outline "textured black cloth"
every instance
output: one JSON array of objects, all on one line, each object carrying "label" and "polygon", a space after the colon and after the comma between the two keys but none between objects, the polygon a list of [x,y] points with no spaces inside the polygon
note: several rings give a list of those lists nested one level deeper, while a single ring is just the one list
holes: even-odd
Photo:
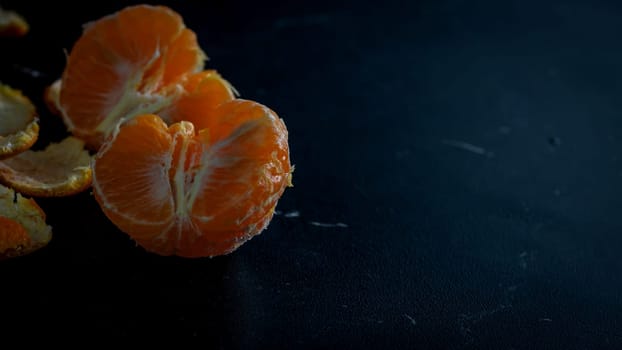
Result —
[{"label": "textured black cloth", "polygon": [[[245,98],[258,101],[275,110],[288,126],[295,187],[287,189],[267,230],[228,256],[206,259],[160,257],[145,252],[107,220],[88,191],[68,198],[39,199],[55,232],[49,246],[29,256],[0,263],[0,302],[7,335],[35,331],[57,335],[85,334],[97,340],[122,335],[200,339],[206,348],[261,349],[397,348],[406,349],[622,349],[622,58],[622,5],[617,1],[591,0],[494,0],[364,1],[218,1],[169,3],[196,33],[209,59],[206,67],[218,70]],[[41,90],[63,72],[64,52],[78,39],[82,24],[118,10],[130,2],[84,2],[80,10],[64,4],[5,1],[3,7],[20,11],[31,24],[31,32],[22,39],[0,39],[0,79],[30,95],[41,113],[40,147],[66,136],[62,122],[44,109]]]}]

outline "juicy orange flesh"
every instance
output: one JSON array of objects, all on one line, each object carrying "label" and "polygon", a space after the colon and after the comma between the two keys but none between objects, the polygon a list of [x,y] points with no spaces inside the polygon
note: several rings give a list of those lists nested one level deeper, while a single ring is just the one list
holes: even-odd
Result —
[{"label": "juicy orange flesh", "polygon": [[171,96],[180,93],[174,84],[182,81],[186,74],[202,70],[204,55],[198,45],[195,34],[185,27],[180,16],[166,7],[158,6],[139,5],[126,8],[113,15],[107,16],[87,25],[82,35],[71,50],[62,79],[62,89],[60,95],[60,103],[67,124],[73,133],[85,139],[92,145],[98,146],[121,118],[130,118],[137,114],[157,112],[170,103]]},{"label": "juicy orange flesh", "polygon": [[[211,164],[210,181],[203,182],[196,197],[210,200],[197,201],[193,209],[198,213],[212,217],[208,227],[218,230],[227,229],[234,221],[244,225],[258,221],[275,206],[277,197],[273,193],[278,193],[283,185],[289,183],[290,168],[285,128],[280,119],[267,117],[269,111],[264,107],[257,104],[237,101],[223,105],[219,110],[221,116],[219,124],[207,129],[209,133],[209,146],[216,150],[216,156],[207,158],[207,162]],[[240,216],[240,203],[249,206],[248,211]],[[211,206],[212,202],[220,203],[220,206]]]},{"label": "juicy orange flesh", "polygon": [[96,165],[94,173],[94,180],[99,182],[105,194],[104,200],[112,206],[103,206],[104,211],[124,217],[128,213],[132,213],[130,218],[116,220],[123,231],[133,232],[138,235],[142,234],[141,228],[147,226],[147,234],[155,230],[160,230],[171,223],[174,206],[173,199],[166,169],[171,161],[170,151],[172,143],[172,139],[166,131],[166,124],[158,118],[152,116],[134,119],[123,127],[123,132],[119,131],[115,138],[115,142],[104,147],[99,151],[106,157],[96,156]]},{"label": "juicy orange flesh", "polygon": [[169,118],[172,122],[189,121],[194,125],[196,130],[203,130],[204,120],[212,119],[216,109],[222,104],[233,100],[235,96],[230,85],[215,71],[211,70],[207,70],[189,76],[184,85],[185,92],[174,104]]},{"label": "juicy orange flesh", "polygon": [[215,114],[223,124],[214,124],[214,128],[197,133],[190,122],[180,122],[169,127],[156,115],[142,115],[120,127],[117,134],[102,148],[94,163],[94,194],[106,214],[120,229],[127,233],[146,249],[164,255],[174,254],[192,257],[224,254],[231,251],[248,239],[262,231],[271,219],[276,202],[290,181],[290,169],[285,127],[280,119],[265,107],[250,101],[237,100],[222,105]]},{"label": "juicy orange flesh", "polygon": [[199,48],[196,34],[190,30],[184,29],[176,39],[171,44],[166,56],[162,57],[164,69],[162,80],[162,85],[167,86],[177,83],[190,72],[196,72],[203,68],[203,61],[205,57],[203,53]]}]

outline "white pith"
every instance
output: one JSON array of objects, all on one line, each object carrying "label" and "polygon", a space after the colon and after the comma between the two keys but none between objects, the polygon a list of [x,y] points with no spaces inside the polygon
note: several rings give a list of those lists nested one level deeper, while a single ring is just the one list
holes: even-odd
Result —
[{"label": "white pith", "polygon": [[[114,106],[97,127],[96,131],[100,132],[107,136],[121,119],[129,120],[141,114],[151,113],[155,113],[170,104],[173,98],[171,94],[155,93],[155,83],[161,78],[153,79],[149,82],[142,91],[137,90],[144,78],[144,74],[158,59],[162,55],[159,46],[158,46],[152,56],[146,64],[140,68],[136,69],[123,63],[114,67],[120,77],[127,77],[122,87],[119,100],[109,102]],[[161,75],[161,70],[157,72]]]},{"label": "white pith", "polygon": [[27,125],[35,119],[35,109],[32,103],[24,96],[20,92],[9,87],[0,85],[0,118],[2,122],[0,125],[0,136],[7,136],[25,130]]},{"label": "white pith", "polygon": [[184,166],[186,161],[189,141],[188,137],[181,137],[182,143],[179,158],[177,162],[176,172],[173,177],[172,189],[174,194],[175,214],[178,218],[184,218],[188,216],[189,210],[192,204],[187,202],[185,192],[186,173]]},{"label": "white pith", "polygon": [[16,221],[23,226],[34,244],[44,244],[50,241],[52,237],[52,227],[46,224],[45,220],[45,216],[40,210],[35,203],[24,197],[19,193],[15,193],[14,190],[4,186],[0,186],[0,215]]}]

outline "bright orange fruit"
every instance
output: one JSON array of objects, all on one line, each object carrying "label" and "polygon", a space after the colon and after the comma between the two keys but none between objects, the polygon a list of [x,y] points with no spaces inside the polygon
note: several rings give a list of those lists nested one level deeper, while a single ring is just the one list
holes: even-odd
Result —
[{"label": "bright orange fruit", "polygon": [[202,121],[212,118],[218,106],[235,98],[235,91],[231,85],[225,80],[214,70],[207,70],[190,75],[184,84],[184,91],[171,106],[157,114],[170,123],[182,121],[192,121],[197,130],[202,129]]},{"label": "bright orange fruit", "polygon": [[[186,87],[189,76],[202,71],[207,57],[198,45],[195,33],[186,27],[180,15],[165,6],[134,5],[89,23],[71,50],[63,73],[58,104],[65,124],[74,135],[85,140],[89,148],[96,150],[121,120],[129,120],[140,114],[159,113],[168,123],[166,110],[193,87]],[[212,74],[211,79],[222,80],[217,74]],[[221,81],[221,85],[229,88],[225,81]],[[233,94],[229,91],[224,96]]]},{"label": "bright orange fruit", "polygon": [[[211,104],[201,107],[211,118],[194,117],[193,122],[182,121],[169,126],[158,116],[151,114],[141,115],[117,127],[95,157],[93,165],[93,188],[95,197],[107,217],[146,250],[162,255],[177,255],[187,257],[202,257],[228,254],[266,228],[272,218],[276,204],[287,186],[291,186],[292,167],[289,158],[288,134],[285,125],[275,112],[256,102],[237,99],[212,108]],[[188,105],[179,109],[188,112],[192,109]],[[202,116],[202,111],[195,109],[196,116]],[[183,116],[192,119],[190,114]]]}]

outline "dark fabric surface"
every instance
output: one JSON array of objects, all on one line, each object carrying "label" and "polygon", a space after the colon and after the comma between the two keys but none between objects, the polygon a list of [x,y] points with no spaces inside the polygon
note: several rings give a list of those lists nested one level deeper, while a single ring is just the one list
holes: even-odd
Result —
[{"label": "dark fabric surface", "polygon": [[[84,334],[99,338],[127,335],[200,339],[207,348],[305,348],[528,349],[618,349],[622,347],[622,237],[622,153],[622,6],[614,1],[461,0],[358,2],[305,1],[295,2],[245,2],[231,1],[169,3],[195,32],[210,59],[206,65],[225,76],[244,97],[266,104],[283,118],[289,130],[294,188],[287,189],[267,230],[230,255],[211,259],[160,257],[144,252],[108,221],[88,192],[69,198],[40,199],[55,233],[50,245],[33,255],[0,263],[0,308],[11,326],[5,334],[36,329],[58,335]],[[66,135],[62,123],[46,111],[41,99],[42,89],[60,75],[64,61],[63,49],[72,47],[84,23],[119,9],[130,2],[83,3],[79,10],[59,3],[36,5],[21,1],[4,1],[4,7],[19,10],[31,23],[31,33],[23,39],[2,39],[0,79],[32,96],[41,113],[41,147]],[[34,78],[25,68],[42,72]]]}]

